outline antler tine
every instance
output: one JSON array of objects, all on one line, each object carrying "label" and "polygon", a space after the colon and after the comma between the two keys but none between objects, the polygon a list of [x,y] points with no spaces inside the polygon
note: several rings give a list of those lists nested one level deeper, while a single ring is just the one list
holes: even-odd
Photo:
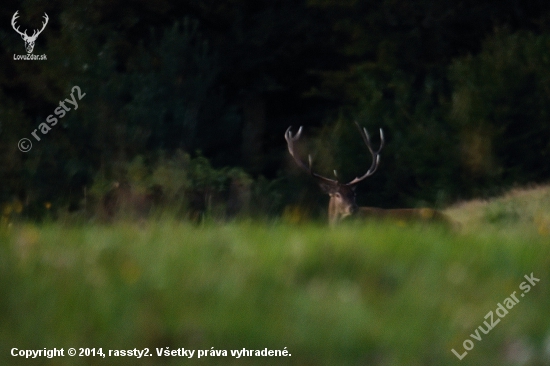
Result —
[{"label": "antler tine", "polygon": [[292,126],[289,126],[285,133],[285,139],[287,142],[287,147],[290,154],[293,158],[298,166],[304,170],[311,174],[311,155],[310,158],[310,168],[307,167],[296,155],[294,149],[294,142],[298,140],[300,138],[302,131],[302,127],[301,125],[297,133],[293,136],[291,130]]},{"label": "antler tine", "polygon": [[43,17],[45,18],[43,22],[43,27],[41,31],[39,32],[42,32],[45,27],[48,23],[49,19],[48,15],[45,12]]},{"label": "antler tine", "polygon": [[371,165],[367,172],[361,177],[357,177],[348,183],[346,185],[354,185],[360,182],[366,178],[374,174],[378,167],[380,162],[380,153],[384,145],[384,136],[382,128],[380,128],[380,137],[381,141],[379,149],[376,151],[372,148],[372,144],[370,140],[370,137],[366,129],[367,128],[361,128],[357,122],[355,122],[356,126],[357,126],[362,137],[373,158]]},{"label": "antler tine", "polygon": [[381,141],[379,149],[375,152],[372,148],[372,144],[370,140],[370,136],[364,126],[362,129],[356,120],[355,123],[363,139],[369,150],[373,155],[375,154],[379,154],[382,149],[384,145],[384,137],[382,128],[380,128],[380,133]]},{"label": "antler tine", "polygon": [[16,26],[16,19],[19,18],[18,11],[18,9],[14,14],[12,18],[11,24],[13,29],[19,34],[21,35],[25,35],[26,37],[26,29],[25,32],[21,32],[19,29],[19,26]]},{"label": "antler tine", "polygon": [[48,23],[49,19],[49,18],[45,12],[43,17],[45,18],[43,22],[42,21],[43,25],[41,30],[35,30],[35,32],[32,37],[36,37],[41,33],[42,33]]},{"label": "antler tine", "polygon": [[303,126],[300,126],[298,131],[293,137],[291,130],[292,126],[289,126],[285,133],[285,137],[287,144],[288,150],[290,154],[294,159],[298,166],[303,169],[309,173],[311,173],[312,160],[311,155],[308,156],[309,160],[309,169],[304,162],[303,162],[296,156],[294,148],[294,142],[298,140],[301,136]]},{"label": "antler tine", "polygon": [[285,131],[285,139],[287,142],[288,151],[293,158],[296,163],[299,167],[307,172],[314,177],[326,183],[334,184],[338,184],[338,181],[324,177],[312,171],[312,158],[310,153],[308,156],[309,168],[305,163],[299,159],[295,153],[294,148],[294,142],[300,138],[302,130],[302,126],[301,125],[297,133],[293,136],[291,132],[292,125]]},{"label": "antler tine", "polygon": [[12,18],[12,25],[14,25],[14,22],[15,24],[17,18],[19,17],[18,13],[18,9],[14,14]]}]

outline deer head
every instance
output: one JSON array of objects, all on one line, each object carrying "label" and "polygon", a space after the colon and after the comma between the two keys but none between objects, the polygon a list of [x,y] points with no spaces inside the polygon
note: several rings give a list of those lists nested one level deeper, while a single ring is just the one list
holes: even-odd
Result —
[{"label": "deer head", "polygon": [[16,24],[16,20],[19,16],[17,10],[12,18],[11,24],[14,30],[19,34],[20,34],[25,43],[26,53],[32,53],[34,48],[35,42],[39,34],[43,31],[47,24],[49,19],[46,13],[44,13],[44,21],[42,27],[42,29],[38,30],[34,30],[31,36],[27,35],[26,30],[23,32],[19,31],[19,27]]}]

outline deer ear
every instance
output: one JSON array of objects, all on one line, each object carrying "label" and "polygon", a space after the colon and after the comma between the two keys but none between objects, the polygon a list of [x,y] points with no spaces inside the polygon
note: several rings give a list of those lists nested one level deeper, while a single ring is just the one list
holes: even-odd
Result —
[{"label": "deer ear", "polygon": [[320,186],[324,193],[330,194],[335,192],[336,190],[336,186],[332,184],[326,183],[319,183]]}]

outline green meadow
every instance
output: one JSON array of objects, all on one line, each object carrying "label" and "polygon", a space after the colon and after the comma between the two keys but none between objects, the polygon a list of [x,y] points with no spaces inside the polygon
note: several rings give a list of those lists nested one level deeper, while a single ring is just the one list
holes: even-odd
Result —
[{"label": "green meadow", "polygon": [[[79,225],[54,222],[39,224],[16,222],[1,226],[0,233],[0,365],[257,365],[550,365],[550,187],[540,187],[511,193],[490,201],[464,202],[445,211],[461,226],[457,231],[434,225],[421,225],[399,222],[348,222],[332,230],[324,223],[289,224],[283,221],[263,222],[247,221],[195,224],[169,219]],[[28,359],[10,356],[13,350],[64,348],[65,357]],[[288,357],[231,356],[231,350],[288,350]],[[69,347],[101,350],[106,356],[71,357],[66,354]],[[138,358],[131,356],[108,356],[108,350],[148,350],[152,356]],[[157,356],[157,349],[174,350],[181,348],[195,351],[194,357]],[[496,314],[497,306],[514,293],[518,300],[501,318]],[[540,280],[525,293],[520,286],[531,273]],[[483,326],[490,311],[494,317],[492,329],[485,335],[478,327]],[[225,350],[228,356],[211,356],[214,350]],[[464,356],[460,362],[451,349]],[[197,359],[198,349],[208,352]]]}]

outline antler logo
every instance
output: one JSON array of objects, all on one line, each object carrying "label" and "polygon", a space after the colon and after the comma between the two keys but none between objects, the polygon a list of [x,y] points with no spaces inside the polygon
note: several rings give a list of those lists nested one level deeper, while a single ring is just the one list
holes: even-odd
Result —
[{"label": "antler logo", "polygon": [[27,29],[23,32],[19,31],[19,26],[16,27],[16,20],[19,16],[17,10],[12,18],[11,24],[14,30],[19,34],[20,34],[25,43],[25,47],[28,54],[32,53],[34,48],[35,42],[37,38],[45,28],[47,24],[49,19],[46,13],[44,13],[44,20],[43,24],[42,29],[38,30],[34,30],[31,36],[27,35]]}]

